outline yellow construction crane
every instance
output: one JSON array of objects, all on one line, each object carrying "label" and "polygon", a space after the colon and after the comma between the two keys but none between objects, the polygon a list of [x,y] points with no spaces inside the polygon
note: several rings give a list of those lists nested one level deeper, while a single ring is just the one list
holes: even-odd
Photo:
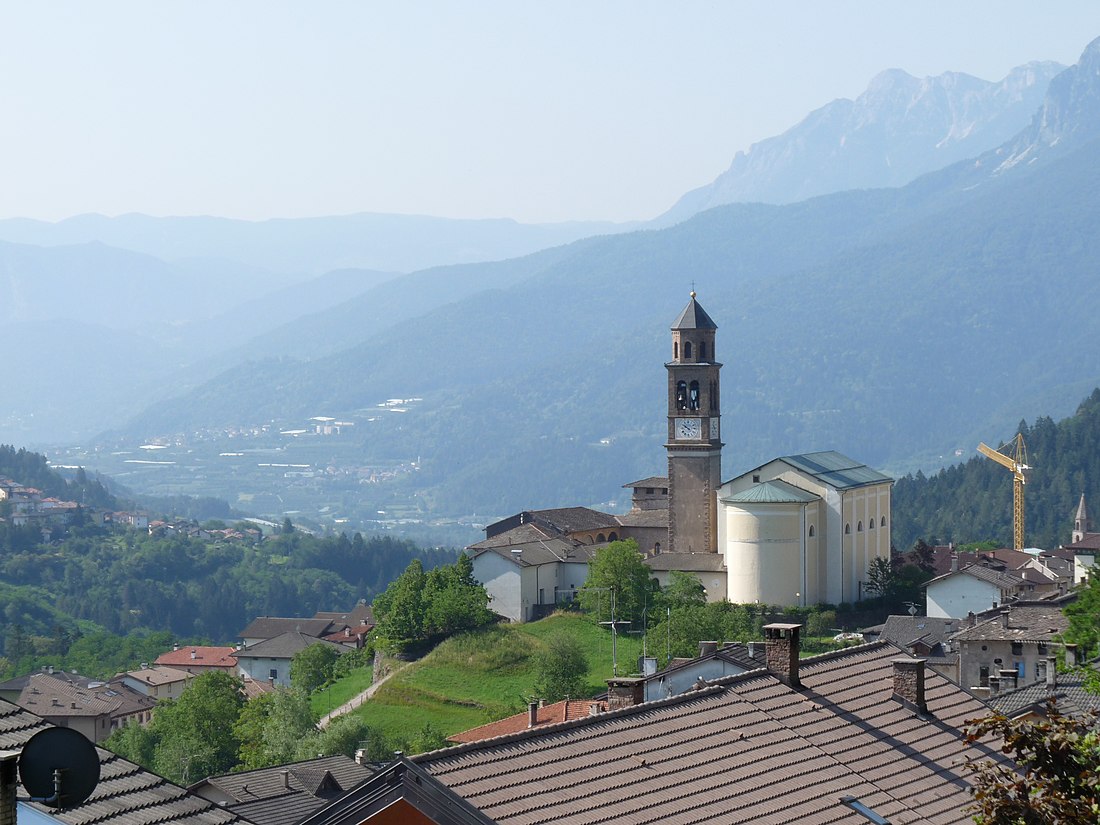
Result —
[{"label": "yellow construction crane", "polygon": [[977,448],[979,452],[1012,471],[1014,479],[1013,518],[1013,531],[1014,549],[1020,550],[1024,549],[1025,526],[1024,515],[1024,486],[1026,482],[1024,471],[1031,469],[1027,463],[1026,450],[1022,434],[1018,433],[1013,441],[1005,447],[1014,447],[1014,454],[1008,455],[993,449],[981,442]]}]

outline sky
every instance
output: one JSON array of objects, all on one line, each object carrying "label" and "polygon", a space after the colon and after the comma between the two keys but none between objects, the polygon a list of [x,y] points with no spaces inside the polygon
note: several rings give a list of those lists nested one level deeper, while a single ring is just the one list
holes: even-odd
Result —
[{"label": "sky", "polygon": [[921,78],[955,70],[998,81],[1016,66],[1037,59],[1072,64],[1100,30],[1100,2],[882,0],[727,2],[452,0],[445,2],[149,0],[6,3],[0,13],[0,218],[27,217],[53,221],[79,214],[217,215],[251,220],[372,212],[544,222],[576,220],[643,221],[666,211],[684,192],[708,183],[727,168],[736,152],[787,129],[830,100],[859,95],[878,72],[897,67]]}]

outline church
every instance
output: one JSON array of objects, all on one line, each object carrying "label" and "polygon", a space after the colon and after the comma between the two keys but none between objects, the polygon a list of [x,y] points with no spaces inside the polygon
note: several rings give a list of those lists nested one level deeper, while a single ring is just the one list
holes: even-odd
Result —
[{"label": "church", "polygon": [[874,558],[890,559],[891,478],[838,452],[826,451],[781,457],[722,482],[720,363],[716,343],[717,326],[691,292],[690,301],[671,326],[671,359],[665,364],[667,376],[667,476],[645,478],[623,486],[633,489],[631,511],[618,516],[583,507],[525,511],[487,526],[485,540],[466,548],[473,560],[475,574],[493,598],[492,609],[516,622],[536,619],[571,599],[584,580],[588,562],[600,547],[619,539],[635,539],[659,582],[664,586],[673,570],[692,574],[703,584],[708,600],[793,606],[861,601],[866,596],[867,570]]}]

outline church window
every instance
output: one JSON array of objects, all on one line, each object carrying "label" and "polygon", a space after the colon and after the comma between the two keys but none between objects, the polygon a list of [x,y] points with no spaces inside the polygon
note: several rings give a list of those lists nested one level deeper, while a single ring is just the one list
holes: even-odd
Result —
[{"label": "church window", "polygon": [[845,526],[844,531],[845,535],[850,535],[851,531],[850,523],[846,523]]},{"label": "church window", "polygon": [[699,386],[699,381],[692,381],[690,385],[689,394],[689,409],[694,411],[700,409]]},{"label": "church window", "polygon": [[880,527],[885,527],[886,525],[886,521],[885,516],[882,516],[880,522]]},{"label": "church window", "polygon": [[691,342],[685,342],[684,347],[684,358],[690,360],[692,357],[692,347]]},{"label": "church window", "polygon": [[608,541],[614,542],[618,540],[618,537],[616,532],[611,532],[608,537]]},{"label": "church window", "polygon": [[862,532],[863,530],[863,524],[862,520],[860,520],[857,525],[857,532]]},{"label": "church window", "polygon": [[868,525],[869,529],[875,529],[875,519],[871,518]]},{"label": "church window", "polygon": [[812,538],[815,537],[815,529],[814,525],[810,524],[808,532],[808,537]]},{"label": "church window", "polygon": [[660,554],[661,550],[661,546],[660,542],[655,542],[654,545],[654,550],[653,548],[654,555]]},{"label": "church window", "polygon": [[678,410],[683,410],[687,409],[687,384],[683,381],[679,381],[676,386],[676,405]]},{"label": "church window", "polygon": [[699,361],[705,361],[707,357],[706,342],[699,342]]}]

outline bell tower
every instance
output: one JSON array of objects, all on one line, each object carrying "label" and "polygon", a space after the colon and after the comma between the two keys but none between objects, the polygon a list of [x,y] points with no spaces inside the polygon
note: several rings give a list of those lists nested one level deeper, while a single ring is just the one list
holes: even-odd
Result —
[{"label": "bell tower", "polygon": [[716,361],[715,342],[716,325],[695,299],[696,293],[692,290],[690,301],[672,326],[672,360],[666,363],[668,378],[668,430],[669,526],[668,549],[672,552],[717,553],[717,491],[721,483],[720,397],[719,372],[722,365]]}]

